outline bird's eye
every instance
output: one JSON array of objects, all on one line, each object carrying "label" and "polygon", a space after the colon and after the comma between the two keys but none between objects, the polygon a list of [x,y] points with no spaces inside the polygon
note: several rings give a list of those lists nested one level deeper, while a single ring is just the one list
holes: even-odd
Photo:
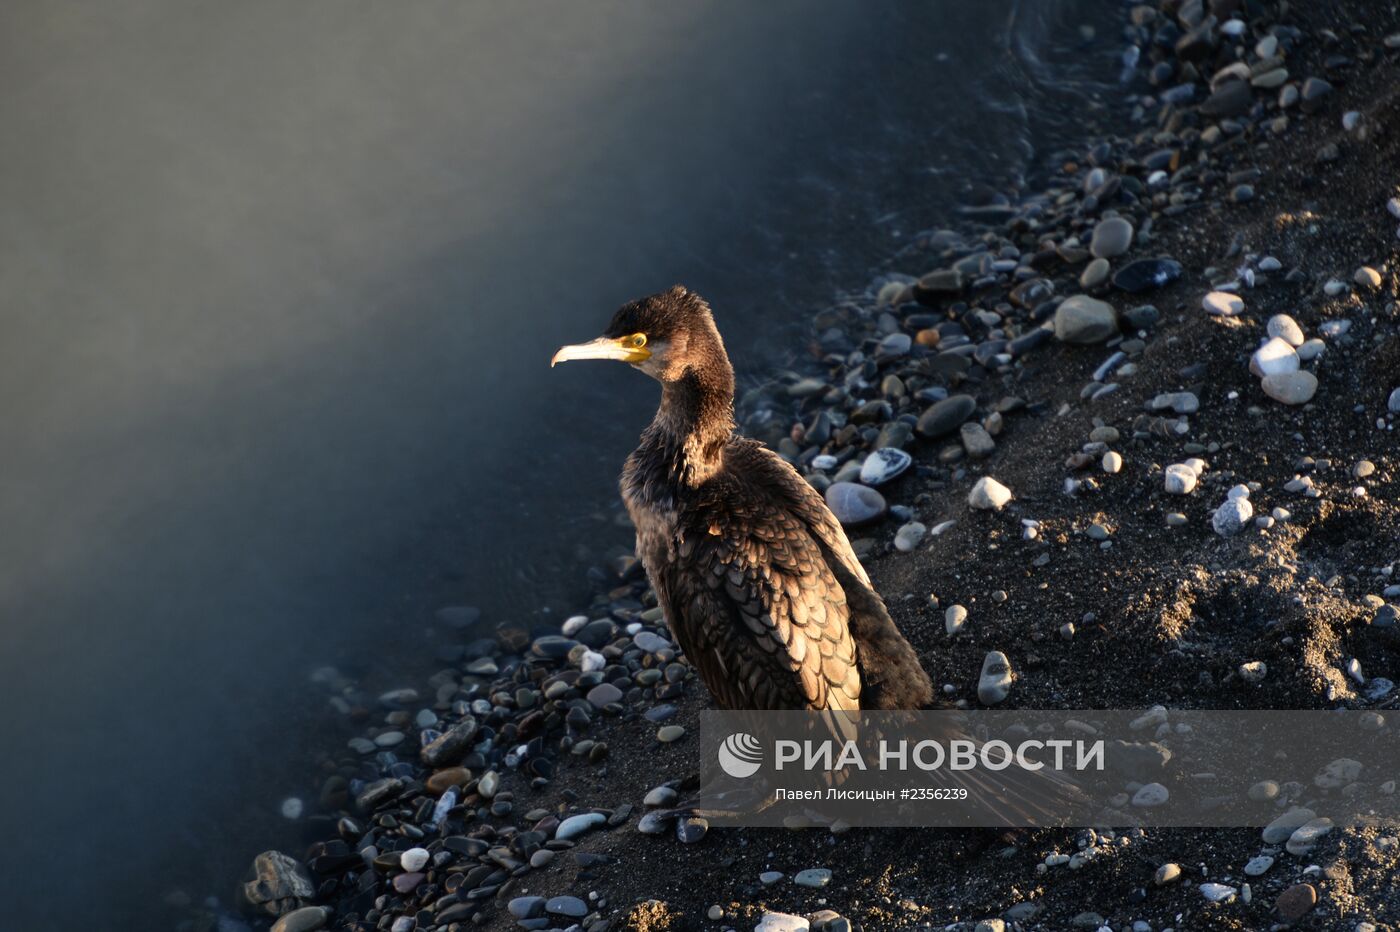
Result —
[{"label": "bird's eye", "polygon": [[647,341],[646,334],[638,333],[630,337],[629,341],[632,347],[637,348],[643,347]]}]

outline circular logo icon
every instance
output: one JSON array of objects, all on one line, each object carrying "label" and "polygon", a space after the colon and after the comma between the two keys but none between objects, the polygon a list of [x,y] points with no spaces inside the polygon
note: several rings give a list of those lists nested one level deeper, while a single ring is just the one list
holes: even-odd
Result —
[{"label": "circular logo icon", "polygon": [[717,756],[722,770],[732,778],[749,778],[761,768],[762,750],[759,740],[746,733],[734,733],[724,740],[719,748]]}]

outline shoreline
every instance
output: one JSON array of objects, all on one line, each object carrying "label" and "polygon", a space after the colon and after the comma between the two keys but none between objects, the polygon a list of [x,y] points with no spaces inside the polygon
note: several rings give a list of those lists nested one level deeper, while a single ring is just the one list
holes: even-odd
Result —
[{"label": "shoreline", "polygon": [[[1171,47],[1144,45],[1137,70],[1160,75],[1153,105],[1122,138],[1090,141],[1044,193],[965,214],[958,231],[930,231],[862,301],[816,315],[814,371],[749,400],[745,429],[787,455],[841,508],[877,588],[949,700],[978,705],[977,675],[988,651],[1004,651],[1016,676],[1003,702],[1031,708],[1394,706],[1376,680],[1398,675],[1395,625],[1384,625],[1400,535],[1400,465],[1388,397],[1400,384],[1392,179],[1397,143],[1400,15],[1356,2],[1294,12],[1297,35],[1262,16],[1237,36],[1180,26],[1201,4],[1164,3],[1173,14],[1129,12],[1144,36],[1178,23]],[[694,766],[686,739],[708,699],[672,646],[634,560],[620,562],[601,599],[548,638],[514,626],[469,643],[463,661],[414,694],[384,695],[321,792],[310,850],[262,860],[261,913],[279,929],[580,928],[591,930],[806,928],[765,914],[798,916],[813,928],[1183,928],[1382,928],[1400,922],[1400,899],[1386,880],[1400,867],[1400,843],[1382,833],[1334,829],[1303,858],[1262,843],[1257,830],[1036,831],[1007,845],[969,832],[716,830],[666,824],[648,812],[680,792]],[[1263,383],[1249,371],[1250,355],[1281,313],[1321,349],[1296,367],[1317,375]],[[982,510],[968,498],[984,476],[1010,488],[1010,503]],[[1166,491],[1166,468],[1198,459],[1187,495]],[[1216,518],[1236,485],[1247,486],[1251,515]],[[1244,54],[1245,78],[1207,86],[1236,48]],[[889,462],[860,482],[864,457],[883,447]],[[833,871],[823,886],[793,879],[810,867]]]}]

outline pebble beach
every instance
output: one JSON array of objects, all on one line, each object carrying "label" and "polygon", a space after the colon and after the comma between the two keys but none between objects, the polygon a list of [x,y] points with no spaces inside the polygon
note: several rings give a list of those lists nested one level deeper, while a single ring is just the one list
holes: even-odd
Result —
[{"label": "pebble beach", "polygon": [[[1148,728],[1168,728],[1176,709],[1363,709],[1394,728],[1400,647],[1400,9],[1367,1],[1164,0],[1123,6],[1098,32],[1122,37],[1122,119],[1056,156],[1038,189],[985,197],[915,235],[872,279],[818,310],[791,367],[746,382],[737,406],[741,429],[785,456],[825,497],[946,702],[963,708],[1141,709]],[[709,698],[674,642],[637,561],[624,554],[588,570],[595,596],[552,630],[487,617],[463,604],[436,613],[458,648],[431,678],[379,693],[328,667],[316,679],[352,737],[319,749],[323,780],[280,804],[304,829],[304,849],[264,851],[227,890],[181,904],[187,932],[253,930],[755,930],[761,932],[1275,929],[1381,930],[1400,927],[1400,831],[1332,825],[1308,809],[1321,785],[1260,784],[1278,815],[1266,829],[1152,829],[1131,826],[1019,832],[845,829],[720,829],[671,811],[697,788],[694,734]],[[1124,785],[1124,808],[1153,806],[1166,780]],[[1338,772],[1337,787],[1370,776]]]}]

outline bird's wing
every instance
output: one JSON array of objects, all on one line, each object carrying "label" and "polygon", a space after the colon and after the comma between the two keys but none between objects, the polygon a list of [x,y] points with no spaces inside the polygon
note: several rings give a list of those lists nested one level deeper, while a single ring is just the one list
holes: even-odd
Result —
[{"label": "bird's wing", "polygon": [[803,522],[785,510],[761,504],[745,505],[745,497],[719,492],[711,505],[700,504],[677,529],[676,558],[659,574],[677,638],[721,706],[742,709],[859,709],[860,686],[845,594]]},{"label": "bird's wing", "polygon": [[841,566],[867,588],[871,587],[870,579],[854,552],[842,526],[827,506],[823,496],[787,462],[767,448],[754,444],[749,452],[755,467],[769,473],[775,486],[782,489],[792,513],[807,525],[815,537]]},{"label": "bird's wing", "polygon": [[848,599],[847,624],[854,640],[863,685],[862,706],[868,709],[926,708],[934,701],[933,687],[912,646],[898,629],[851,546],[842,526],[827,506],[822,496],[787,462],[768,449],[755,444],[748,450],[749,471],[767,473],[766,485],[784,491],[792,514],[807,527]]}]

